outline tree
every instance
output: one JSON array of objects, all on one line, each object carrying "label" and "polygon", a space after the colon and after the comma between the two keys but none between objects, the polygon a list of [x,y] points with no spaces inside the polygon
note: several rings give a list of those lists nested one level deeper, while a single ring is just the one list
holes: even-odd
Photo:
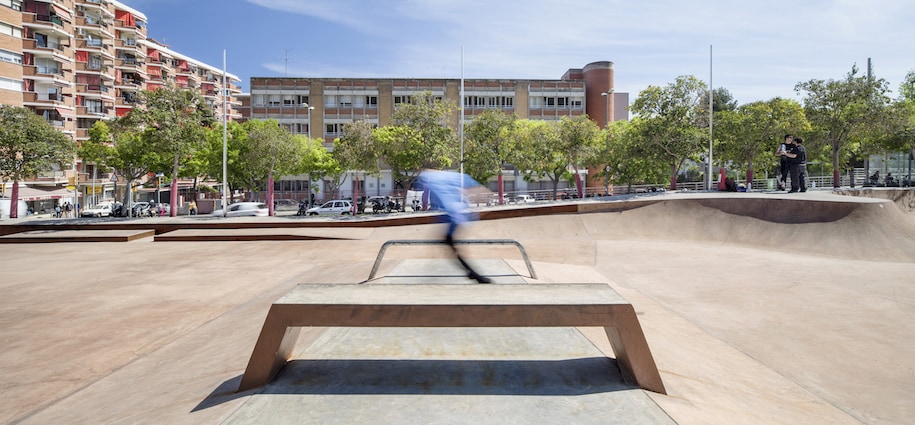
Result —
[{"label": "tree", "polygon": [[906,76],[905,80],[900,86],[900,96],[892,104],[890,111],[890,117],[887,135],[886,148],[894,150],[907,150],[911,156],[915,156],[915,71],[910,71]]},{"label": "tree", "polygon": [[303,148],[303,152],[298,169],[295,171],[299,174],[309,174],[310,186],[313,194],[317,189],[313,182],[318,181],[334,180],[335,184],[335,191],[339,184],[337,183],[345,171],[339,162],[323,145],[323,139],[317,138],[311,139],[306,136],[295,136]]},{"label": "tree", "polygon": [[129,121],[143,130],[142,136],[150,149],[158,153],[163,160],[168,160],[171,164],[160,164],[165,168],[171,168],[171,216],[177,216],[177,199],[178,193],[177,180],[183,161],[187,161],[204,146],[206,139],[206,127],[212,126],[215,121],[212,111],[203,98],[197,91],[182,89],[171,85],[152,91],[143,90],[140,96],[142,108],[134,108],[126,115]]},{"label": "tree", "polygon": [[692,76],[679,76],[675,82],[664,87],[650,86],[640,94],[630,109],[641,118],[640,124],[636,127],[639,131],[638,140],[651,155],[664,160],[669,167],[670,189],[675,191],[677,174],[684,161],[702,150],[702,137],[700,125],[707,122],[701,102],[706,91],[705,83]]},{"label": "tree", "polygon": [[397,106],[393,114],[391,125],[375,130],[373,135],[385,161],[391,168],[396,186],[410,187],[421,170],[425,168],[439,169],[451,166],[457,156],[458,145],[454,132],[447,124],[457,105],[446,103],[433,96],[431,92],[414,93],[410,103],[403,103]]},{"label": "tree", "polygon": [[[380,164],[380,151],[373,139],[374,124],[366,121],[356,121],[343,125],[341,137],[335,140],[332,154],[345,170],[362,170],[367,174],[379,174]],[[358,196],[357,192],[354,197]]]},{"label": "tree", "polygon": [[666,175],[665,164],[654,157],[638,141],[638,136],[641,131],[639,127],[644,124],[644,120],[637,117],[631,121],[614,121],[609,128],[609,143],[608,150],[604,157],[608,158],[609,173],[614,184],[626,184],[629,192],[634,183],[645,182],[657,182],[663,180]]},{"label": "tree", "polygon": [[718,114],[715,137],[717,157],[719,161],[726,162],[730,161],[743,168],[748,182],[753,180],[754,170],[759,166],[767,168],[776,166],[778,159],[773,153],[785,134],[798,134],[809,130],[809,125],[800,104],[795,101],[776,97],[767,101],[760,101],[742,105],[735,111],[723,111]]},{"label": "tree", "polygon": [[122,213],[128,213],[132,194],[133,181],[140,178],[148,173],[150,165],[161,162],[159,158],[155,153],[148,150],[137,132],[128,126],[124,126],[123,119],[119,118],[108,122],[100,120],[93,124],[89,131],[89,139],[82,142],[77,155],[85,161],[94,163],[101,168],[109,168],[114,169],[115,173],[125,178],[127,185],[122,204],[128,207]]},{"label": "tree", "polygon": [[0,173],[13,181],[10,202],[10,218],[18,218],[19,183],[23,178],[36,176],[40,173],[62,168],[73,162],[77,144],[66,135],[55,129],[44,119],[27,108],[3,105],[0,108]]},{"label": "tree", "polygon": [[587,115],[582,115],[575,117],[562,117],[558,123],[560,146],[564,156],[568,162],[567,167],[573,169],[579,198],[584,196],[579,170],[583,166],[595,163],[599,155],[601,145],[604,140],[600,129],[595,122],[589,119]]},{"label": "tree", "polygon": [[464,171],[478,182],[485,182],[498,175],[498,184],[499,200],[503,199],[504,189],[501,170],[508,154],[503,147],[504,142],[510,137],[517,116],[513,114],[507,114],[497,109],[486,109],[464,128],[465,141]]},{"label": "tree", "polygon": [[268,211],[273,215],[273,177],[276,172],[282,175],[290,172],[295,169],[301,157],[301,147],[288,131],[279,125],[278,121],[272,120],[247,120],[243,125],[247,132],[247,149],[242,150],[238,159],[246,164],[252,189],[256,189],[259,182],[266,182]]},{"label": "tree", "polygon": [[849,142],[856,139],[866,139],[878,125],[886,120],[889,100],[887,96],[888,84],[885,80],[859,76],[857,67],[853,66],[851,71],[841,80],[811,80],[799,83],[795,87],[796,92],[805,94],[804,105],[806,115],[812,126],[816,138],[830,147],[833,167],[834,187],[840,187],[840,170],[850,153]]},{"label": "tree", "polygon": [[538,121],[523,119],[516,122],[515,128],[510,137],[505,143],[509,161],[517,167],[528,181],[536,180],[543,176],[549,177],[553,186],[553,200],[557,194],[559,181],[568,174],[568,161],[563,152],[557,123],[549,121]]}]

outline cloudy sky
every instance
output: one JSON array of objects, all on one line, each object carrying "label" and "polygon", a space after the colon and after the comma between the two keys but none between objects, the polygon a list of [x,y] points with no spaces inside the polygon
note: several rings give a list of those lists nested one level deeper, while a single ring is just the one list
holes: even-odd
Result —
[{"label": "cloudy sky", "polygon": [[915,69],[915,3],[910,0],[853,0],[765,1],[584,0],[570,1],[544,0],[119,0],[147,15],[149,36],[170,46],[173,50],[221,68],[225,49],[229,72],[241,78],[241,87],[247,91],[250,77],[333,77],[460,78],[462,61],[465,78],[558,79],[569,69],[600,61],[614,62],[617,92],[629,92],[632,100],[649,85],[666,85],[681,75],[693,75],[707,82],[712,69],[713,87],[726,87],[740,104],[779,96],[801,100],[793,86],[809,79],[842,79],[856,64],[863,74],[871,57],[875,76],[888,80],[894,98],[905,75]]}]

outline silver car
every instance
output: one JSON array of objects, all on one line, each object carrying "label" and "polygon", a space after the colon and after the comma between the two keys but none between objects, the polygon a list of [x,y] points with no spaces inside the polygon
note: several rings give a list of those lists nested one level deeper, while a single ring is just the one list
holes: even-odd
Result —
[{"label": "silver car", "polygon": [[306,214],[310,216],[321,215],[348,215],[352,213],[352,203],[348,200],[331,200],[318,207],[311,208],[306,211]]}]

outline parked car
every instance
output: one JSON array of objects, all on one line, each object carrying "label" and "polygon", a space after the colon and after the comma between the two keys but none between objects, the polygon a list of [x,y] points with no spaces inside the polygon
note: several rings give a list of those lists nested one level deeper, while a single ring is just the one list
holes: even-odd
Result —
[{"label": "parked car", "polygon": [[83,209],[80,214],[83,217],[107,217],[112,215],[112,212],[115,207],[114,203],[110,202],[105,202],[96,205],[90,208]]},{"label": "parked car", "polygon": [[536,200],[533,196],[529,195],[519,195],[514,198],[514,202],[517,203],[528,203],[535,202]]},{"label": "parked car", "polygon": [[352,213],[352,202],[348,200],[331,200],[318,207],[311,208],[306,211],[306,214],[310,216],[321,215],[348,215]]},{"label": "parked car", "polygon": [[[255,216],[268,216],[268,208],[266,204],[262,202],[239,202],[228,205],[226,212],[226,217]],[[223,208],[215,209],[211,214],[213,216],[223,216]]]}]

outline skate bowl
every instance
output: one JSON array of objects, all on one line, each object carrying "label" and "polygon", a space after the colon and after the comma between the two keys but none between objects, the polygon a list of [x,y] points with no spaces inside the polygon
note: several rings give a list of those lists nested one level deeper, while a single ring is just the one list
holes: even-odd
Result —
[{"label": "skate bowl", "polygon": [[[365,280],[383,243],[398,239],[437,240],[445,228],[431,215],[415,215],[406,220],[340,220],[297,226],[280,218],[244,221],[245,237],[230,241],[220,236],[234,231],[229,224],[189,227],[215,237],[156,242],[150,237],[124,242],[3,244],[0,249],[7,266],[0,269],[4,298],[0,303],[0,337],[8,343],[0,360],[4,397],[0,402],[0,422],[26,424],[63,423],[432,423],[543,423],[628,423],[877,424],[906,423],[915,411],[915,380],[912,375],[915,342],[915,217],[894,199],[880,196],[845,196],[824,191],[801,193],[667,194],[633,199],[480,210],[480,220],[458,233],[461,239],[514,239],[523,244],[538,275],[532,280],[515,247],[465,246],[467,257],[501,279],[530,285],[563,283],[606,284],[633,306],[668,395],[641,390],[614,374],[613,348],[601,327],[494,329],[310,328],[301,331],[290,362],[269,385],[247,392],[235,393],[271,304],[301,284],[352,284]],[[397,283],[436,271],[439,281],[462,275],[445,248],[423,246],[389,251],[378,273],[385,282]],[[168,221],[162,233],[182,230],[182,221]],[[299,240],[282,239],[286,226]],[[258,228],[268,229],[264,240],[257,240]]]}]

